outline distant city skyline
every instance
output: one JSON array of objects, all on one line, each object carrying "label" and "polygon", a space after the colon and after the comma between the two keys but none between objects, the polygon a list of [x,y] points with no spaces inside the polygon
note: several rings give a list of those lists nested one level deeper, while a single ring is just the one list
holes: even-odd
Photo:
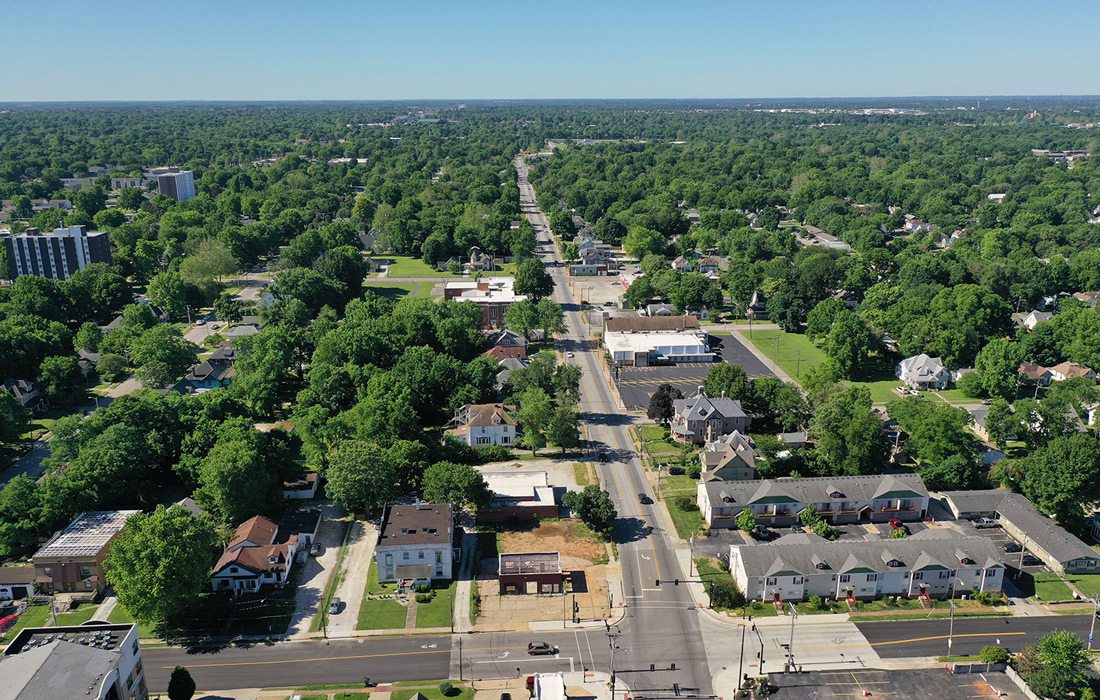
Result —
[{"label": "distant city skyline", "polygon": [[532,4],[499,1],[380,3],[334,0],[307,7],[283,0],[102,5],[68,0],[44,4],[0,0],[5,40],[0,101],[153,100],[305,100],[743,98],[1048,95],[1094,95],[1100,93],[1100,41],[1100,14],[1091,2],[1068,0],[1034,3],[1019,0],[903,3],[865,0],[665,3],[646,0],[624,3],[561,0]]}]

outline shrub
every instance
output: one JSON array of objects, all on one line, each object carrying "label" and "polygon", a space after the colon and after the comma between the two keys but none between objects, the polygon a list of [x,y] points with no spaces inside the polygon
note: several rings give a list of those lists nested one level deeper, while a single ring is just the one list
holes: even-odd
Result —
[{"label": "shrub", "polygon": [[745,606],[746,600],[744,595],[733,580],[729,579],[721,579],[713,581],[710,586],[710,600],[712,608],[718,610],[725,610],[741,608]]},{"label": "shrub", "polygon": [[686,473],[684,468],[679,466],[673,466],[668,469],[668,473],[673,476],[683,475]]},{"label": "shrub", "polygon": [[697,479],[701,478],[701,465],[697,463],[687,467],[686,472],[687,476],[693,479]]},{"label": "shrub", "polygon": [[434,592],[430,593],[418,593],[415,597],[417,603],[425,604],[431,602],[434,597]]},{"label": "shrub", "polygon": [[438,688],[441,694],[445,697],[449,697],[455,694],[455,689],[453,685],[450,681],[445,680],[439,684]]},{"label": "shrub", "polygon": [[683,511],[690,511],[696,509],[696,502],[689,496],[679,496],[674,499],[674,505],[679,509]]},{"label": "shrub", "polygon": [[419,582],[414,585],[414,591],[421,593],[431,593],[431,584],[427,582]]},{"label": "shrub", "polygon": [[983,663],[992,664],[1000,664],[1009,662],[1010,654],[1005,648],[999,646],[991,645],[982,648],[979,653],[979,658]]},{"label": "shrub", "polygon": [[892,530],[889,536],[892,539],[902,539],[907,538],[908,534],[904,528],[897,528]]},{"label": "shrub", "polygon": [[756,527],[757,523],[755,516],[751,510],[744,510],[736,517],[736,524],[739,529],[746,532],[752,531]]},{"label": "shrub", "polygon": [[824,610],[827,606],[825,600],[821,596],[817,595],[811,595],[808,600],[811,607],[818,610]]}]

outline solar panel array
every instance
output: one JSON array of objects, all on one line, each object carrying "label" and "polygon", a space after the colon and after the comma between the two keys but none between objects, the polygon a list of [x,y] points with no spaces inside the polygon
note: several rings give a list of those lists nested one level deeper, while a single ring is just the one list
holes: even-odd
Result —
[{"label": "solar panel array", "polygon": [[101,511],[84,513],[36,553],[35,557],[71,557],[94,556],[123,528],[128,517],[139,511],[129,510]]}]

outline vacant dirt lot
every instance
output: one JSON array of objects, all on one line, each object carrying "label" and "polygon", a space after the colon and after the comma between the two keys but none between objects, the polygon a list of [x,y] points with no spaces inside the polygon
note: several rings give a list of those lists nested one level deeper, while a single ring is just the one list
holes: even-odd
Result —
[{"label": "vacant dirt lot", "polygon": [[528,531],[502,533],[498,544],[501,553],[542,552],[559,552],[563,558],[572,557],[586,560],[590,563],[606,559],[606,548],[603,543],[590,538],[578,524],[564,521],[543,522],[535,529]]}]

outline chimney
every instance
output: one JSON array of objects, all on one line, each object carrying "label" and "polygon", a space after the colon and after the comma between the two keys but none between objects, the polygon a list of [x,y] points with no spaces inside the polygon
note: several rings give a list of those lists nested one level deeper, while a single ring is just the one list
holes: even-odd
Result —
[{"label": "chimney", "polygon": [[415,502],[415,509],[419,511],[420,509],[421,511],[421,502],[419,498],[420,497],[416,497]]},{"label": "chimney", "polygon": [[709,443],[713,442],[713,425],[708,424],[707,428],[706,437],[706,442]]}]

